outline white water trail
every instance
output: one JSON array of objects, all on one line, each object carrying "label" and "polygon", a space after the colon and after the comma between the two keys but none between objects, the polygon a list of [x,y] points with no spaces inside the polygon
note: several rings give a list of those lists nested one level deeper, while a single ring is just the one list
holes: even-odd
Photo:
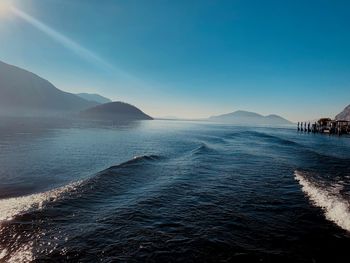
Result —
[{"label": "white water trail", "polygon": [[24,196],[5,199],[0,200],[0,221],[11,220],[15,216],[26,212],[30,210],[41,209],[47,202],[51,202],[60,199],[64,193],[70,192],[75,190],[77,186],[82,182],[78,181],[65,186],[41,193]]},{"label": "white water trail", "polygon": [[[42,209],[48,202],[54,202],[63,198],[66,194],[76,190],[79,185],[81,185],[82,181],[78,181],[69,184],[65,186],[54,189],[41,193],[24,196],[5,199],[0,200],[0,237],[2,232],[1,222],[12,220],[16,216],[30,211]],[[8,248],[0,246],[0,263],[7,257],[9,257],[6,262],[10,263],[25,262],[32,262],[33,258],[33,241],[29,241],[14,251],[8,249]]]},{"label": "white water trail", "polygon": [[321,208],[324,212],[326,219],[333,222],[341,228],[350,232],[350,203],[339,194],[339,187],[321,187],[314,183],[310,180],[306,178],[305,174],[299,171],[295,171],[295,178],[299,183],[302,187],[302,191],[306,194],[314,205]]}]

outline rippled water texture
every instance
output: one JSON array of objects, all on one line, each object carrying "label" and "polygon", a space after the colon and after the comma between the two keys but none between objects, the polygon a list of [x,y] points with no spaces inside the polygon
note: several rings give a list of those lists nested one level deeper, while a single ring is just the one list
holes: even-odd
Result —
[{"label": "rippled water texture", "polygon": [[29,120],[18,119],[1,121],[0,129],[0,262],[220,262],[345,262],[348,258],[350,243],[350,138],[306,134],[297,132],[292,128],[255,128],[192,122],[158,121],[141,122],[117,125],[107,124],[78,123],[69,121]]}]

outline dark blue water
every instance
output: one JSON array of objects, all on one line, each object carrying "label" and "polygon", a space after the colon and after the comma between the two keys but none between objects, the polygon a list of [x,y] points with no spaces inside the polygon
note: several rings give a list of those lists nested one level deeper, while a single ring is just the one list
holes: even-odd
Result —
[{"label": "dark blue water", "polygon": [[306,134],[297,132],[292,128],[266,128],[242,127],[195,122],[149,121],[117,125],[109,124],[78,123],[70,121],[17,120],[0,121],[0,262],[344,262],[348,257],[350,245],[350,138]]}]

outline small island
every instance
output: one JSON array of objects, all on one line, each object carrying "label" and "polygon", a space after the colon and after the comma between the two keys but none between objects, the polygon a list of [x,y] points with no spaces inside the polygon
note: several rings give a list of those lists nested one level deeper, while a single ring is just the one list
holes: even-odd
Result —
[{"label": "small island", "polygon": [[80,114],[81,117],[96,120],[103,120],[120,121],[143,120],[152,120],[153,118],[146,114],[136,107],[127,103],[121,102],[111,102],[109,103],[101,104],[83,111]]}]

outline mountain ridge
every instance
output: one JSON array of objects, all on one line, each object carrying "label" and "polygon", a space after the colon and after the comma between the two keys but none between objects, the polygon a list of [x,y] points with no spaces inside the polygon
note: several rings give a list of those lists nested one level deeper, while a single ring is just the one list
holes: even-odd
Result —
[{"label": "mountain ridge", "polygon": [[96,102],[102,104],[112,102],[110,99],[96,93],[77,93],[76,95],[88,101]]},{"label": "mountain ridge", "polygon": [[343,111],[336,115],[335,119],[341,120],[345,120],[350,121],[350,105],[349,105],[345,107]]},{"label": "mountain ridge", "polygon": [[96,105],[96,103],[82,99],[74,94],[67,92],[65,92],[55,87],[52,83],[36,74],[16,66],[5,63],[0,60],[0,113],[28,114],[30,112],[42,112],[46,114],[62,112],[76,112]]},{"label": "mountain ridge", "polygon": [[[125,121],[132,120],[149,120],[154,119],[134,106],[124,102],[112,102],[108,99],[97,94],[90,94],[86,93],[82,95],[89,99],[83,98],[75,94],[63,91],[55,87],[52,83],[36,74],[29,71],[0,61],[0,115],[5,116],[20,116],[37,117],[41,116],[64,117],[75,117],[80,116],[101,119],[121,120]],[[104,103],[106,101],[109,103]]]}]

